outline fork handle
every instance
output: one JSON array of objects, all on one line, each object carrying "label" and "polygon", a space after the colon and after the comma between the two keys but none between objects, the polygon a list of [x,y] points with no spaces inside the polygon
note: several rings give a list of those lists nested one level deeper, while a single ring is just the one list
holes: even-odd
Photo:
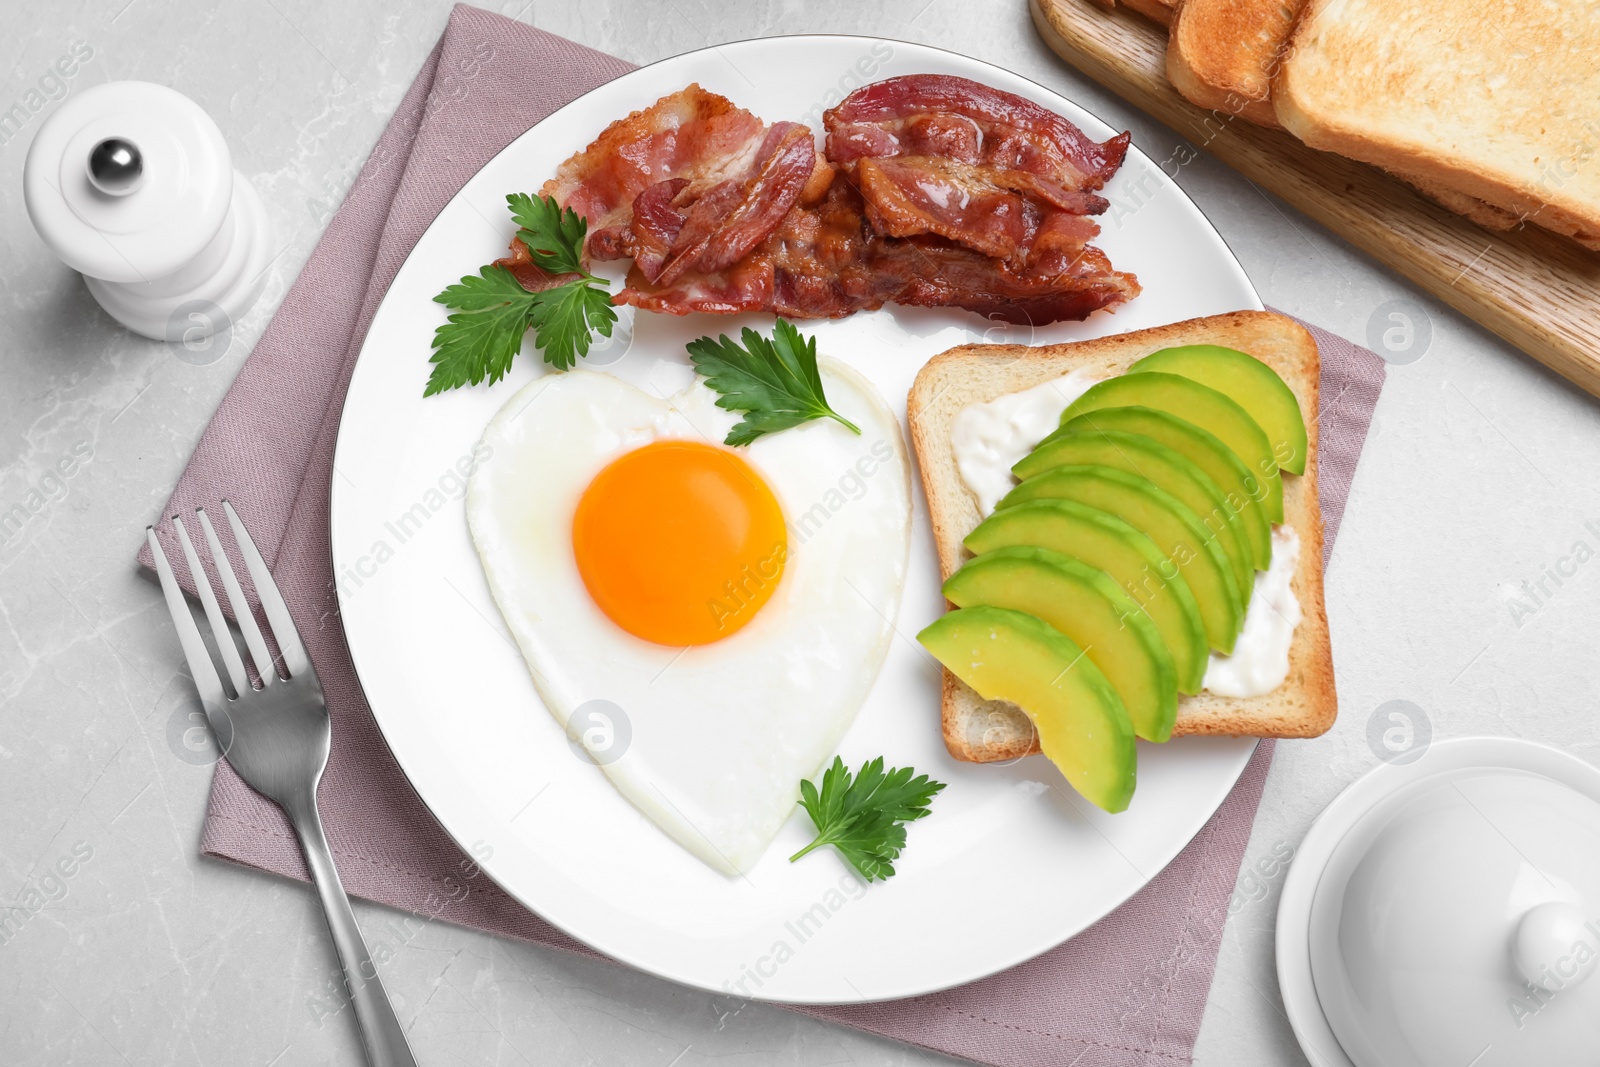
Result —
[{"label": "fork handle", "polygon": [[322,903],[360,1029],[368,1063],[375,1067],[416,1067],[416,1061],[370,954],[339,876],[319,817],[314,792],[309,799],[284,806],[298,837]]}]

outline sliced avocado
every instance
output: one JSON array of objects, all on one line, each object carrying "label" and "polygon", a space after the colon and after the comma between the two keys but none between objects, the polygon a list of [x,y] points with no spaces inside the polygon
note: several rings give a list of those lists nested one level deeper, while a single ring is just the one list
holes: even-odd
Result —
[{"label": "sliced avocado", "polygon": [[1150,408],[1134,406],[1104,409],[1078,416],[1058,428],[1041,443],[1088,428],[1141,434],[1178,451],[1208,474],[1218,485],[1230,510],[1240,517],[1256,571],[1268,570],[1271,558],[1270,525],[1258,500],[1262,493],[1259,483],[1233,451],[1214,435],[1177,416]]},{"label": "sliced avocado", "polygon": [[966,547],[977,555],[1010,546],[1044,547],[1075,558],[1110,575],[1141,606],[1160,633],[1174,659],[1180,693],[1199,693],[1208,659],[1204,630],[1195,598],[1177,567],[1167,560],[1155,543],[1128,523],[1100,509],[1064,500],[1044,500],[1010,507],[991,515],[963,540]]},{"label": "sliced avocado", "polygon": [[1055,467],[1021,483],[997,504],[997,512],[1020,503],[1042,499],[1067,499],[1101,509],[1119,517],[1149,536],[1168,559],[1174,561],[1198,603],[1208,644],[1224,654],[1230,654],[1243,622],[1245,605],[1226,556],[1195,514],[1177,499],[1143,478],[1102,465]]},{"label": "sliced avocado", "polygon": [[1304,473],[1308,450],[1306,425],[1296,395],[1273,369],[1255,357],[1234,348],[1211,345],[1187,345],[1160,350],[1134,363],[1128,373],[1159,371],[1181,375],[1228,395],[1249,413],[1268,435],[1280,468],[1296,475]]},{"label": "sliced avocado", "polygon": [[1278,465],[1267,435],[1243,407],[1224,394],[1183,376],[1157,371],[1126,374],[1097,383],[1066,408],[1060,420],[1061,425],[1086,412],[1114,407],[1143,406],[1168,412],[1214,434],[1238,456],[1259,481],[1262,504],[1269,522],[1278,523],[1283,519],[1282,485]]},{"label": "sliced avocado", "polygon": [[1093,464],[1110,467],[1147,479],[1185,504],[1200,519],[1210,537],[1215,539],[1227,557],[1244,604],[1248,604],[1255,577],[1252,551],[1247,542],[1241,516],[1229,507],[1219,486],[1201,469],[1178,452],[1143,435],[1098,429],[1085,425],[1075,432],[1055,435],[1012,468],[1013,473],[1025,480],[1057,466]]},{"label": "sliced avocado", "polygon": [[1136,736],[1159,743],[1170,737],[1177,706],[1176,674],[1172,656],[1155,625],[1111,576],[1075,558],[1045,548],[1013,547],[995,550],[970,560],[943,584],[944,596],[959,607],[992,606],[1025,612],[1044,621],[1079,645],[1115,688],[1131,720]]},{"label": "sliced avocado", "polygon": [[918,640],[951,671],[988,700],[1008,700],[1026,711],[1037,730],[1042,751],[1085,798],[1110,813],[1126,810],[1136,784],[1136,748],[1131,721],[1116,692],[1102,673],[1073,641],[1032,615],[1002,608],[983,606],[950,611],[918,634]]}]

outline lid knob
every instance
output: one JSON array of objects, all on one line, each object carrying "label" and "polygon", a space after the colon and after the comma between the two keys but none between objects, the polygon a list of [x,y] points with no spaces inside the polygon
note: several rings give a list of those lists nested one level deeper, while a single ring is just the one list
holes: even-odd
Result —
[{"label": "lid knob", "polygon": [[143,178],[143,156],[135,144],[122,137],[108,137],[95,145],[88,157],[88,174],[90,182],[98,191],[110,196],[124,196],[138,188]]},{"label": "lid knob", "polygon": [[1548,902],[1534,907],[1525,913],[1516,928],[1512,942],[1512,958],[1521,976],[1529,982],[1552,992],[1570,986],[1587,978],[1600,958],[1600,939],[1580,908],[1566,902]]}]

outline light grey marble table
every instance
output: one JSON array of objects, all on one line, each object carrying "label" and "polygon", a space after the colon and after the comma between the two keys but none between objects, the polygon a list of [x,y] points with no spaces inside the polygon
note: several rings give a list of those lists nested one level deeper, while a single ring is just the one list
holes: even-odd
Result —
[{"label": "light grey marble table", "polygon": [[[0,133],[0,511],[22,504],[26,515],[0,531],[0,907],[0,1063],[21,1064],[357,1064],[361,1057],[352,1021],[323,1012],[335,965],[315,899],[304,887],[198,858],[197,843],[211,765],[189,722],[176,644],[156,592],[130,563],[208,419],[446,21],[448,5],[437,0],[4,2],[0,107],[40,105]],[[1368,736],[1392,728],[1396,700],[1435,738],[1487,733],[1534,737],[1596,759],[1600,565],[1586,563],[1600,545],[1600,425],[1594,402],[1204,155],[1177,178],[1227,238],[1266,301],[1359,341],[1390,300],[1414,301],[1421,327],[1408,364],[1392,366],[1327,578],[1342,714],[1329,736],[1279,746],[1229,922],[1196,1060],[1217,1067],[1304,1063],[1282,1012],[1272,961],[1272,925],[1286,857],[1324,803],[1379,760]],[[280,245],[265,297],[218,361],[199,366],[119,329],[33,235],[21,199],[22,159],[41,121],[67,92],[125,77],[164,82],[198,100],[221,124],[240,168],[264,198]],[[923,1064],[938,1057],[761,1005],[742,1005],[605,965],[430,922],[406,938],[384,973],[423,1064]],[[761,1],[513,0],[504,13],[639,63],[725,40],[810,30],[876,34],[953,48],[1041,80],[1134,134],[1136,144],[1164,159],[1181,139],[1063,65],[1035,37],[1022,0]],[[91,52],[69,80],[50,72],[75,46]],[[358,904],[362,924],[382,932],[398,914]],[[65,857],[71,878],[48,873]]]}]

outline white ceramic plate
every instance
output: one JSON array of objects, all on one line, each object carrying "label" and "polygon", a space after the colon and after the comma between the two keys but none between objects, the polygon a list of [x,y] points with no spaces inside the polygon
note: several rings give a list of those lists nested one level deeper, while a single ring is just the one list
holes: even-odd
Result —
[{"label": "white ceramic plate", "polygon": [[[515,898],[578,939],[633,966],[692,986],[793,1003],[862,1002],[920,994],[977,979],[1035,956],[1086,928],[1141,888],[1178,853],[1224,800],[1254,749],[1251,740],[1189,739],[1140,748],[1140,785],[1129,812],[1108,817],[1077,797],[1039,756],[1005,767],[963,765],[946,755],[938,729],[937,676],[910,637],[942,611],[933,543],[919,491],[910,569],[892,648],[870,697],[840,747],[847,764],[880,755],[948,782],[930,817],[914,825],[896,878],[864,889],[826,851],[791,866],[785,858],[810,839],[799,810],[749,877],[729,879],[708,869],[628,805],[595,767],[578,757],[541,703],[492,601],[465,525],[460,474],[488,420],[512,392],[543,370],[530,348],[505,382],[423,399],[431,336],[446,314],[431,297],[503,252],[513,231],[503,197],[513,191],[535,192],[558,164],[613,120],[695,80],[769,120],[803,119],[820,129],[820,112],[862,82],[918,72],[959,74],[1045,103],[1100,140],[1117,132],[1064,98],[1002,69],[930,47],[858,37],[812,36],[754,40],[681,55],[625,75],[552,114],[486,164],[432,223],[387,292],[357,363],[340,426],[332,500],[332,546],[345,630],[362,684],[386,739],[417,791],[448,832]],[[1113,315],[1031,331],[989,324],[966,312],[892,309],[808,326],[824,352],[854,364],[901,414],[914,374],[932,354],[980,339],[1039,342],[1090,337],[1261,305],[1240,267],[1207,220],[1155,163],[1135,148],[1112,183],[1101,245],[1120,269],[1137,272],[1145,293]],[[685,341],[771,319],[640,316],[630,343],[615,345],[595,360],[631,381],[661,373],[660,360],[686,364]]]}]

